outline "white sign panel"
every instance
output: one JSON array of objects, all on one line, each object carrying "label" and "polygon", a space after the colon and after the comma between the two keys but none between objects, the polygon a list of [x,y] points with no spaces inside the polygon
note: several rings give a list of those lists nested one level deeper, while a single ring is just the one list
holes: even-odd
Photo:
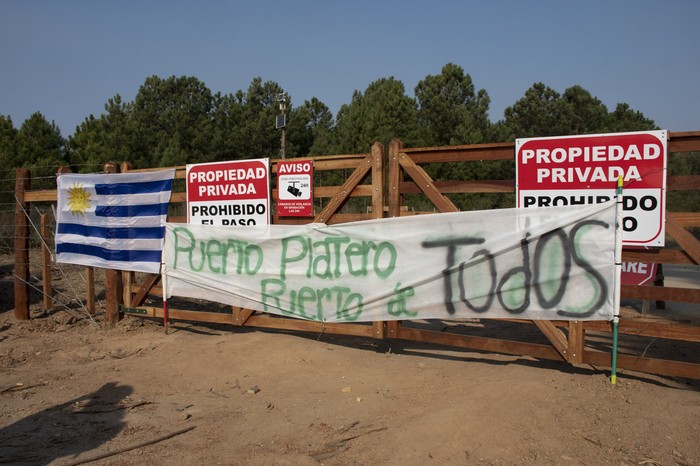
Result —
[{"label": "white sign panel", "polygon": [[269,225],[270,219],[269,158],[200,164],[186,165],[188,223],[207,225],[240,226]]}]

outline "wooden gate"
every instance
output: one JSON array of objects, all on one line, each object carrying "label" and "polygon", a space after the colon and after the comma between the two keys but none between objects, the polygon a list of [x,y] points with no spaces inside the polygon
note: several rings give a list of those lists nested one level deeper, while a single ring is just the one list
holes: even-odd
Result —
[{"label": "wooden gate", "polygon": [[[514,193],[514,179],[434,181],[424,168],[424,164],[461,163],[514,159],[514,143],[506,143],[430,148],[405,148],[396,140],[391,143],[387,156],[382,144],[374,144],[369,154],[313,157],[315,173],[340,170],[347,174],[342,185],[314,186],[317,214],[313,221],[330,224],[417,214],[404,200],[406,195],[425,196],[438,212],[453,212],[459,210],[449,195],[464,193]],[[168,314],[170,319],[319,333],[338,334],[381,339],[396,339],[567,362],[571,364],[611,367],[611,357],[608,340],[613,326],[608,322],[499,320],[499,324],[504,322],[524,328],[525,340],[506,337],[468,331],[489,320],[469,318],[466,322],[436,326],[434,322],[399,321],[349,324],[329,324],[269,315],[235,307],[227,312],[169,308]],[[111,301],[106,306],[107,320],[116,320],[122,312],[163,319],[163,309],[156,304],[163,291],[159,287],[160,276],[126,273],[108,274]],[[623,250],[623,260],[664,264],[700,264],[700,242],[687,228],[700,228],[700,212],[667,212],[667,231],[678,247],[641,251]],[[619,327],[622,337],[656,339],[697,346],[700,341],[700,325],[647,318],[627,318],[624,314]],[[700,379],[700,363],[683,354],[671,359],[648,357],[645,350],[637,354],[619,354],[617,368]],[[622,289],[623,298],[657,301],[671,301],[700,304],[700,289],[625,285]],[[30,191],[28,183],[21,182],[18,171],[17,194],[17,212],[27,209],[31,202],[56,202],[56,191]],[[700,152],[700,132],[669,134],[669,152]],[[17,267],[15,315],[20,319],[28,318],[29,312],[22,290],[28,280],[28,270]],[[19,212],[16,216],[16,264],[26,264],[24,241],[29,233]],[[700,190],[700,175],[668,177],[668,190]],[[344,209],[350,199],[365,199],[363,211]],[[306,223],[302,220],[274,216],[273,224]],[[173,192],[171,203],[181,205],[186,201],[184,192]],[[184,167],[177,167],[176,178],[185,178]],[[184,222],[185,218],[172,216],[170,222]],[[272,160],[272,171],[276,173],[277,161]],[[530,329],[536,329],[537,337],[528,340],[533,334]],[[129,168],[122,163],[122,171]],[[157,302],[144,305],[149,300]]]}]

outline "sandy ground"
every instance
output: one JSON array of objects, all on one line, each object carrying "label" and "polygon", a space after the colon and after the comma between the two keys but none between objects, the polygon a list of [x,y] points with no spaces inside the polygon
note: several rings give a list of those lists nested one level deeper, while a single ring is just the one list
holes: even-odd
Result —
[{"label": "sandy ground", "polygon": [[[299,334],[178,322],[167,336],[159,322],[129,316],[114,327],[103,322],[101,313],[90,319],[81,310],[58,306],[44,313],[35,300],[31,321],[16,321],[11,305],[11,267],[2,267],[2,302],[0,306],[0,464],[79,464],[89,461],[105,465],[179,464],[274,465],[521,465],[700,465],[700,382],[621,371],[617,385],[610,385],[608,370],[536,360],[529,358],[442,348],[410,342],[387,341],[314,334]],[[696,352],[688,357],[700,363]]]}]

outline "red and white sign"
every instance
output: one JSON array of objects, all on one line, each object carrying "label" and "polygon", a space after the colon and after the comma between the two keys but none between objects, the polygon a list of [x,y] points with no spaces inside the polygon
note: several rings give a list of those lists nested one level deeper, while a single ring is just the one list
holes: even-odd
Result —
[{"label": "red and white sign", "polygon": [[277,203],[277,215],[284,216],[313,217],[313,162],[310,160],[291,160],[289,161],[279,161],[277,165],[277,189],[278,196]]},{"label": "red and white sign", "polygon": [[657,273],[657,264],[653,263],[633,262],[623,262],[622,265],[621,284],[626,285],[653,285],[653,283]]},{"label": "red and white sign", "polygon": [[198,164],[188,164],[186,168],[188,223],[197,224],[242,226],[251,225],[269,225],[270,221],[269,159],[246,160]]},{"label": "red and white sign", "polygon": [[665,195],[667,152],[667,131],[658,131],[621,133],[595,135],[516,139],[516,194],[518,207],[555,206],[590,204],[607,201],[614,197],[618,177],[622,176],[624,184],[623,203],[623,243],[627,245],[648,246],[663,246],[665,241]]}]

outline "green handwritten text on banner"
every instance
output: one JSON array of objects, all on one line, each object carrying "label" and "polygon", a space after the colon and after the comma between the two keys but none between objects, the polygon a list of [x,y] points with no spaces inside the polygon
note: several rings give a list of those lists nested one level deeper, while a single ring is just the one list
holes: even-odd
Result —
[{"label": "green handwritten text on banner", "polygon": [[273,225],[262,227],[237,228],[202,225],[167,224],[163,255],[166,295],[205,299],[265,312],[324,322],[350,322],[405,319],[503,318],[605,320],[612,318],[614,279],[614,202],[573,208],[510,209],[417,216],[369,221],[338,225],[312,224],[301,226]]}]

